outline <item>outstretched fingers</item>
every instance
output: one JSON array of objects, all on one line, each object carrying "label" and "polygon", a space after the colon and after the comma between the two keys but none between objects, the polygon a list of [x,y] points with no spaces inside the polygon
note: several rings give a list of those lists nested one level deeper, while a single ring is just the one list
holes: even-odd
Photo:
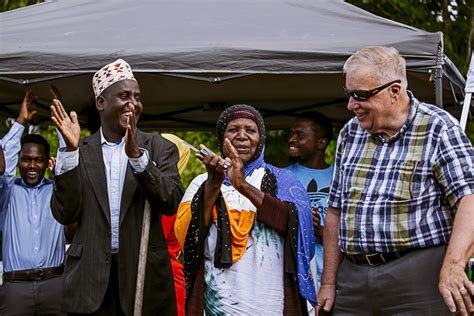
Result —
[{"label": "outstretched fingers", "polygon": [[70,118],[73,124],[75,125],[79,125],[78,117],[76,112],[75,111],[71,111],[70,114]]},{"label": "outstretched fingers", "polygon": [[32,103],[34,96],[32,89],[29,88],[26,93],[23,100],[23,104],[28,107]]},{"label": "outstretched fingers", "polygon": [[52,116],[56,117],[57,120],[62,121],[63,121],[69,118],[61,102],[57,99],[53,99],[51,106],[51,110]]},{"label": "outstretched fingers", "polygon": [[50,157],[49,161],[48,162],[49,168],[52,174],[54,174],[54,170],[56,165],[56,157]]},{"label": "outstretched fingers", "polygon": [[61,117],[66,118],[68,117],[67,113],[62,105],[61,101],[58,100],[57,102],[60,104],[60,108],[59,106],[58,111],[61,116]]},{"label": "outstretched fingers", "polygon": [[24,125],[29,122],[32,118],[37,112],[38,111],[30,111],[29,108],[32,102],[34,97],[33,93],[31,89],[28,89],[26,92],[20,108],[19,114],[17,118],[17,122],[23,125]]},{"label": "outstretched fingers", "polygon": [[54,98],[50,107],[51,111],[51,119],[55,125],[59,130],[63,137],[69,150],[75,150],[78,146],[80,138],[80,127],[78,119],[76,112],[72,111],[69,116],[65,111],[60,101]]}]

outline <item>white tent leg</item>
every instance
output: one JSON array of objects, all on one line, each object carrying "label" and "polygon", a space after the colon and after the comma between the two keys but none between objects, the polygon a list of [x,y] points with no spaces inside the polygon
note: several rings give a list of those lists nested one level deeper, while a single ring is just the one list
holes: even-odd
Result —
[{"label": "white tent leg", "polygon": [[470,106],[471,102],[471,98],[472,94],[470,93],[466,93],[465,96],[463,104],[463,107],[460,119],[460,125],[463,130],[465,130],[469,113]]},{"label": "white tent leg", "polygon": [[468,72],[467,74],[467,78],[465,88],[465,97],[464,99],[462,112],[460,120],[460,126],[461,126],[463,130],[465,130],[470,110],[472,93],[474,92],[474,54],[472,54]]}]

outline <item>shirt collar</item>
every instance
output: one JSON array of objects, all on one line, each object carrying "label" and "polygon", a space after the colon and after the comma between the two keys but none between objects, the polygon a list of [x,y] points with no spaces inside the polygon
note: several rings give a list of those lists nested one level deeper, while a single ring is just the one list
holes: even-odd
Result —
[{"label": "shirt collar", "polygon": [[102,127],[100,127],[100,131],[101,143],[103,145],[105,144],[109,146],[114,146],[119,145],[123,142],[125,137],[123,137],[117,142],[116,143],[107,141],[104,136],[103,134]]},{"label": "shirt collar", "polygon": [[419,102],[414,96],[412,92],[407,90],[407,93],[409,97],[410,101],[410,107],[408,116],[405,122],[401,128],[397,133],[390,137],[386,140],[384,140],[382,136],[378,135],[376,136],[380,139],[386,142],[393,142],[397,140],[403,135],[405,134],[405,133],[411,125],[414,120],[419,106]]},{"label": "shirt collar", "polygon": [[18,185],[28,188],[34,189],[35,188],[39,188],[46,185],[52,184],[54,182],[51,180],[46,178],[42,178],[39,183],[35,186],[33,187],[29,186],[24,182],[22,178],[16,178],[15,180],[15,184]]}]

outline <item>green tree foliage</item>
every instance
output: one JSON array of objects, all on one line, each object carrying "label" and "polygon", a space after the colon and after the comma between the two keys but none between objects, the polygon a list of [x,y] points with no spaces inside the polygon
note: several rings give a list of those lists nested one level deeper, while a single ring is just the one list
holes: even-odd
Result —
[{"label": "green tree foliage", "polygon": [[[211,132],[193,132],[189,131],[185,132],[180,131],[178,132],[169,132],[185,140],[192,145],[198,148],[201,143],[216,153],[219,153],[216,142],[215,133]],[[203,163],[197,158],[192,151],[186,168],[181,175],[181,179],[185,188],[188,186],[192,179],[193,179],[198,175],[206,172],[206,170]]]},{"label": "green tree foliage", "polygon": [[0,12],[11,10],[29,5],[35,4],[43,2],[43,0],[2,0],[0,3],[1,3],[0,8]]},{"label": "green tree foliage", "polygon": [[466,74],[471,55],[471,46],[473,22],[473,0],[443,0],[439,1],[419,0],[347,0],[346,2],[350,3],[374,14],[431,32],[441,31],[444,35],[444,51],[463,73]]}]

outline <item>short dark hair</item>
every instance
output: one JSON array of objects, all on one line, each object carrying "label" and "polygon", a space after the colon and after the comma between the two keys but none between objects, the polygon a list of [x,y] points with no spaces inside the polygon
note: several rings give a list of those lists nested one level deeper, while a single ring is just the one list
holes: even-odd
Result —
[{"label": "short dark hair", "polygon": [[50,150],[50,146],[48,142],[45,138],[38,134],[26,134],[28,135],[24,135],[21,139],[21,148],[22,146],[22,149],[24,144],[31,143],[41,145],[44,147],[47,158],[48,160],[50,157],[50,153],[49,155]]},{"label": "short dark hair", "polygon": [[319,129],[319,131],[321,135],[320,136],[327,139],[329,144],[333,136],[333,127],[332,123],[328,117],[321,113],[316,111],[307,111],[309,112],[304,112],[297,115],[297,119],[302,119],[312,121],[313,125],[314,123],[315,128]]}]

